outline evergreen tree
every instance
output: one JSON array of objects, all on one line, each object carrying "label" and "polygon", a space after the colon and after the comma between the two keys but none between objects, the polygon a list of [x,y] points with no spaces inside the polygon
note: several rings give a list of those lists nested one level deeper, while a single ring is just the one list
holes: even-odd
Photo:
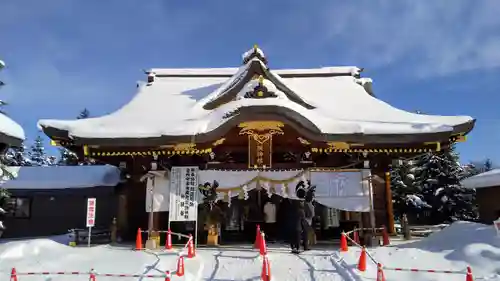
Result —
[{"label": "evergreen tree", "polygon": [[60,155],[58,163],[58,165],[65,165],[70,166],[79,165],[79,161],[77,156],[76,153],[73,152],[63,147],[62,147],[60,148],[59,149]]},{"label": "evergreen tree", "polygon": [[416,179],[415,183],[421,187],[424,201],[431,205],[431,217],[437,222],[460,220],[473,220],[477,218],[477,209],[474,204],[475,196],[475,190],[462,187],[460,181],[466,176],[464,169],[459,162],[459,157],[453,145],[450,149],[433,153],[429,153],[419,159],[416,164]]},{"label": "evergreen tree", "polygon": [[[0,237],[2,236],[5,229],[3,222],[3,218],[6,213],[5,209],[4,209],[6,204],[9,197],[9,193],[6,188],[1,187],[1,183],[5,181],[13,178],[13,176],[7,168],[7,166],[4,161],[5,161],[5,158],[2,154],[0,165]],[[0,99],[0,114],[5,114],[3,108],[6,103]],[[0,71],[5,67],[5,63],[0,59]],[[0,80],[0,87],[6,84]]]},{"label": "evergreen tree", "polygon": [[76,118],[79,119],[85,119],[90,117],[90,112],[86,109],[88,108],[84,108],[80,113],[78,117]]},{"label": "evergreen tree", "polygon": [[468,164],[465,166],[466,172],[466,177],[470,177],[478,174],[490,171],[494,169],[494,165],[491,159],[488,158],[483,161],[472,162]]},{"label": "evergreen tree", "polygon": [[493,169],[493,163],[491,159],[488,158],[484,161],[483,166],[483,171],[481,172],[485,172],[490,171]]},{"label": "evergreen tree", "polygon": [[28,154],[32,166],[46,166],[50,165],[48,158],[45,152],[45,148],[43,143],[43,139],[41,136],[37,136],[37,137],[32,145]]},{"label": "evergreen tree", "polygon": [[8,166],[30,166],[31,162],[29,158],[26,153],[26,147],[24,144],[19,147],[10,147],[2,158],[2,163],[3,163]]},{"label": "evergreen tree", "polygon": [[395,216],[400,219],[403,214],[418,214],[423,210],[430,207],[423,199],[422,190],[420,186],[416,182],[415,176],[416,168],[412,161],[402,161],[402,163],[393,168],[391,172],[391,185],[394,207]]}]

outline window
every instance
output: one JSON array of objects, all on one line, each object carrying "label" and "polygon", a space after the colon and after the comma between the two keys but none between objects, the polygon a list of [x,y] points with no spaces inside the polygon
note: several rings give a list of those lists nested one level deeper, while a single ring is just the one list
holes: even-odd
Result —
[{"label": "window", "polygon": [[29,198],[16,197],[12,197],[7,199],[6,207],[7,214],[12,217],[19,218],[28,218],[30,217],[31,209],[31,199]]}]

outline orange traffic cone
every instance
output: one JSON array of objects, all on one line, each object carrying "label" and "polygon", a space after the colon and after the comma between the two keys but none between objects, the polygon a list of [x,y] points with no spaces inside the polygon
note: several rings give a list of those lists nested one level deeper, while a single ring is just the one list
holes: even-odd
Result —
[{"label": "orange traffic cone", "polygon": [[11,272],[11,276],[10,280],[13,281],[18,281],[17,277],[17,273],[15,268],[12,268]]},{"label": "orange traffic cone", "polygon": [[386,227],[384,225],[382,229],[383,241],[383,246],[391,245],[390,244],[390,242],[388,232]]},{"label": "orange traffic cone", "polygon": [[365,247],[363,247],[360,255],[357,268],[358,268],[358,270],[363,272],[366,271],[366,251]]},{"label": "orange traffic cone", "polygon": [[195,251],[194,245],[193,238],[191,234],[189,234],[188,249],[188,258],[194,258],[196,256]]},{"label": "orange traffic cone", "polygon": [[138,228],[136,239],[136,250],[142,250],[142,235],[141,228]]},{"label": "orange traffic cone", "polygon": [[271,272],[269,263],[267,255],[264,255],[263,258],[263,262],[261,276],[262,281],[270,281],[271,279]]},{"label": "orange traffic cone", "polygon": [[354,230],[353,237],[354,242],[358,244],[359,245],[360,243],[359,234],[357,230],[355,232]]},{"label": "orange traffic cone", "polygon": [[340,251],[343,252],[347,252],[348,250],[347,240],[346,235],[343,231],[341,235],[340,247]]},{"label": "orange traffic cone", "polygon": [[267,254],[267,248],[265,239],[265,235],[262,231],[261,233],[260,236],[261,234],[259,249],[260,255],[264,256],[265,255]]},{"label": "orange traffic cone", "polygon": [[260,225],[257,225],[256,230],[256,238],[254,243],[254,247],[255,249],[259,249],[260,248],[260,244],[261,234]]},{"label": "orange traffic cone", "polygon": [[184,276],[184,257],[181,255],[180,255],[178,260],[177,265],[176,275],[180,277],[183,276]]},{"label": "orange traffic cone", "polygon": [[470,266],[467,267],[466,281],[474,281],[473,278],[472,271]]},{"label": "orange traffic cone", "polygon": [[171,276],[170,271],[166,271],[165,273],[166,277],[165,276],[165,281],[171,281]]},{"label": "orange traffic cone", "polygon": [[378,270],[377,268],[377,277],[376,281],[385,281],[385,277],[383,271],[382,266],[379,262],[377,265]]},{"label": "orange traffic cone", "polygon": [[171,229],[167,230],[167,234],[166,239],[165,249],[169,250],[172,249],[172,243],[171,230],[169,230]]}]

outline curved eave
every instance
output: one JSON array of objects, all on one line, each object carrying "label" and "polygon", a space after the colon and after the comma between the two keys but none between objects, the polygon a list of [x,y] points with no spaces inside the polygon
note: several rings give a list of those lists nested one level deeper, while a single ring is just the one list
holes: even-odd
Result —
[{"label": "curved eave", "polygon": [[4,114],[0,113],[0,143],[4,144],[9,146],[18,147],[22,146],[22,144],[25,138],[25,134],[23,128],[16,122],[9,117]]},{"label": "curved eave", "polygon": [[16,147],[21,147],[24,140],[0,132],[0,143],[5,144],[9,146]]},{"label": "curved eave", "polygon": [[308,139],[321,142],[332,141],[355,143],[388,144],[420,143],[427,142],[448,142],[451,136],[459,134],[465,135],[473,129],[476,120],[454,126],[453,131],[435,132],[428,133],[400,134],[365,134],[361,133],[347,134],[328,134],[322,133],[318,127],[311,121],[296,112],[285,107],[275,106],[254,106],[241,108],[240,113],[212,131],[195,135],[182,135],[140,138],[135,137],[127,138],[81,138],[69,135],[67,130],[62,130],[54,127],[40,126],[44,133],[52,139],[65,140],[70,141],[75,145],[127,146],[138,147],[136,146],[152,147],[175,143],[204,143],[214,141],[227,134],[232,128],[236,127],[239,123],[251,120],[274,120],[282,122],[296,130],[300,134]]}]

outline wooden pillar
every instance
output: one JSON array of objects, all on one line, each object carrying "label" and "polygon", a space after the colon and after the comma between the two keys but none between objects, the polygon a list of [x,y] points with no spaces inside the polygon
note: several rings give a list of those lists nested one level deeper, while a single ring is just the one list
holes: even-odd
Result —
[{"label": "wooden pillar", "polygon": [[119,194],[118,199],[118,203],[117,222],[117,226],[119,230],[123,233],[126,233],[128,230],[128,221],[127,194]]},{"label": "wooden pillar", "polygon": [[157,230],[163,230],[160,227],[160,212],[153,212],[153,230],[159,231]]},{"label": "wooden pillar", "polygon": [[394,234],[396,233],[395,226],[393,208],[391,185],[390,172],[386,172],[385,175],[385,188],[387,208],[388,224],[388,230],[390,234]]}]

